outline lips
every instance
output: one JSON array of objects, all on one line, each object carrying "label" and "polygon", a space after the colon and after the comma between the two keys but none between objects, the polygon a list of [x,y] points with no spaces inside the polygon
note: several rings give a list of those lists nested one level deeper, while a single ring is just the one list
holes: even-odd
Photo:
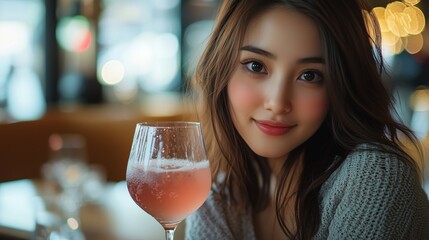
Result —
[{"label": "lips", "polygon": [[258,128],[265,134],[271,136],[280,136],[285,134],[291,130],[295,125],[290,125],[286,123],[282,122],[274,121],[266,121],[268,120],[256,121],[255,119],[255,123]]}]

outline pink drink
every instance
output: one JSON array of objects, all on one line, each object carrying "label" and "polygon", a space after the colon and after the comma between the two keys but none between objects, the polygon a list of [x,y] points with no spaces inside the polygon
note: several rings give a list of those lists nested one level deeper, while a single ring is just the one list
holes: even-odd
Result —
[{"label": "pink drink", "polygon": [[177,224],[202,205],[207,197],[211,186],[211,175],[208,161],[195,163],[185,160],[180,160],[166,159],[164,160],[151,160],[147,166],[136,163],[130,167],[127,173],[127,185],[131,196],[138,205],[162,224]]}]

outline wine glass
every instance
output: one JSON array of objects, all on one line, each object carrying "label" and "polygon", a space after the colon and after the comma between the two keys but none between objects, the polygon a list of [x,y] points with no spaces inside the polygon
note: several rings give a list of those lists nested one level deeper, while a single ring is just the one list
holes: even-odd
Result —
[{"label": "wine glass", "polygon": [[196,122],[146,122],[137,124],[134,135],[127,167],[126,178],[129,193],[136,204],[160,223],[164,229],[167,240],[173,240],[174,232],[178,224],[203,204],[209,193],[211,186],[211,174],[201,130],[200,123]]}]

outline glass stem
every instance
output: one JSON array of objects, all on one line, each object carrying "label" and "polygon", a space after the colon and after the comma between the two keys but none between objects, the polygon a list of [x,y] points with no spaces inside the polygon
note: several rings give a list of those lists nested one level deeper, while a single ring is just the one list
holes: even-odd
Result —
[{"label": "glass stem", "polygon": [[174,235],[175,229],[167,229],[165,230],[166,240],[172,240],[174,239]]}]

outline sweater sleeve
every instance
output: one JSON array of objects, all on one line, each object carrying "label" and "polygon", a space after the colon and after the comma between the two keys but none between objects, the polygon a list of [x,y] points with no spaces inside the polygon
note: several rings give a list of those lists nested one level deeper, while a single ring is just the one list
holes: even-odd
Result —
[{"label": "sweater sleeve", "polygon": [[429,239],[429,206],[427,197],[422,189],[415,171],[393,154],[380,153],[375,151],[358,151],[348,156],[335,178],[332,188],[332,194],[336,196],[337,202],[334,206],[332,218],[329,224],[327,238],[332,239]]},{"label": "sweater sleeve", "polygon": [[198,240],[202,239],[211,240],[216,240],[220,239],[224,240],[247,239],[251,240],[255,238],[254,233],[249,214],[245,212],[240,214],[237,209],[233,209],[213,190],[203,205],[195,212],[186,218],[185,240]]}]

